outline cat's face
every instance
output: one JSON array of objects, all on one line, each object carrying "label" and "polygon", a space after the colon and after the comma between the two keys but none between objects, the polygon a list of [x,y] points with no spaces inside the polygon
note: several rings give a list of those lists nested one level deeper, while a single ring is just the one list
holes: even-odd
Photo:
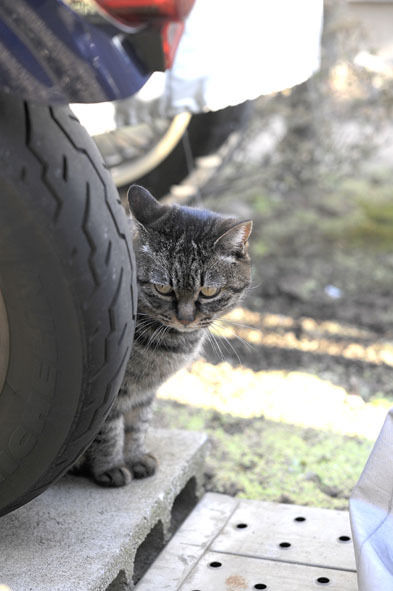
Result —
[{"label": "cat's face", "polygon": [[132,186],[129,193],[130,208],[137,223],[135,229],[135,247],[137,260],[139,296],[138,301],[138,314],[143,314],[181,332],[194,331],[208,326],[216,318],[237,305],[250,282],[250,263],[247,251],[247,240],[251,230],[251,222],[237,222],[209,211],[190,208],[161,206],[144,188]]}]

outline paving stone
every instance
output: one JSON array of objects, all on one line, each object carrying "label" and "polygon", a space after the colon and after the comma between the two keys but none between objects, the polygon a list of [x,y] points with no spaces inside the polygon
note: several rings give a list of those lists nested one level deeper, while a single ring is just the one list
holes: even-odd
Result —
[{"label": "paving stone", "polygon": [[136,587],[135,591],[250,591],[256,589],[265,589],[269,591],[311,591],[324,588],[334,591],[357,591],[357,580],[348,512],[233,498],[225,495],[207,493],[160,554]]},{"label": "paving stone", "polygon": [[242,499],[234,513],[224,529],[215,539],[210,549],[219,552],[227,552],[274,560],[347,570],[355,572],[356,568],[348,512],[287,504],[282,504]]},{"label": "paving stone", "polygon": [[[264,589],[268,591],[314,591],[326,589],[328,591],[357,591],[356,574],[351,572],[266,560],[236,555],[209,552],[203,556],[195,569],[178,589],[182,591],[249,591],[256,589]],[[152,587],[151,591],[159,588]]]}]

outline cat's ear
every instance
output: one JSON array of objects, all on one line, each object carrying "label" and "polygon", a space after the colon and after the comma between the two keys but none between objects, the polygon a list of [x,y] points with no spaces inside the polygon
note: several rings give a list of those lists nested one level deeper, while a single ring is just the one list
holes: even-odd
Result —
[{"label": "cat's ear", "polygon": [[253,223],[251,219],[246,221],[240,222],[234,225],[221,234],[214,242],[214,247],[219,246],[230,251],[237,251],[245,254],[247,247],[248,239],[251,233]]},{"label": "cat's ear", "polygon": [[141,186],[135,184],[130,186],[127,196],[131,212],[136,221],[137,221],[144,226],[146,226],[155,221],[164,214],[166,209],[153,197],[149,191]]}]

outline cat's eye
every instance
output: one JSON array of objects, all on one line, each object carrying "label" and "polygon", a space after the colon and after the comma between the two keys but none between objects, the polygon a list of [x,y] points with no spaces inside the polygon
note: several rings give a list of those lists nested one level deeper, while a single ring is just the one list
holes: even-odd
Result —
[{"label": "cat's eye", "polygon": [[200,292],[203,297],[209,298],[213,297],[219,293],[220,289],[221,288],[215,287],[203,286],[202,288],[201,286]]},{"label": "cat's eye", "polygon": [[171,286],[166,284],[154,284],[154,287],[159,294],[165,295],[169,295],[173,291]]}]

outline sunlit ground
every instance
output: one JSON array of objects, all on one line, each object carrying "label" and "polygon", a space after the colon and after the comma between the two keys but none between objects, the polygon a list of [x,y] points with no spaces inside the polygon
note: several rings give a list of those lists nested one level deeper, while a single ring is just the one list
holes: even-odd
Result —
[{"label": "sunlit ground", "polygon": [[[237,362],[222,361],[214,363],[202,358],[176,374],[159,389],[158,422],[164,421],[165,426],[205,430],[212,439],[212,451],[208,466],[208,485],[210,489],[246,497],[338,508],[346,508],[350,492],[360,473],[389,408],[389,402],[383,399],[366,403],[360,396],[310,371],[273,369],[254,371],[245,365],[247,361],[233,356]],[[283,352],[295,349],[377,364],[393,365],[393,343],[374,340],[371,332],[335,322],[317,322],[307,317],[296,321],[288,316],[263,315],[239,307],[212,331],[217,342],[210,345],[220,355],[215,348],[220,346],[223,358],[232,347],[236,348],[236,335],[246,342],[259,347],[254,353],[263,355],[263,346],[282,348]]]},{"label": "sunlit ground", "polygon": [[199,407],[212,409],[243,418],[260,417],[275,421],[323,430],[346,435],[363,437],[373,440],[381,428],[386,412],[386,408],[363,402],[358,396],[347,394],[344,389],[315,376],[302,372],[268,371],[255,372],[245,367],[233,368],[225,362],[215,366],[210,364],[204,359],[193,364],[192,368],[180,372],[160,388],[159,397]]},{"label": "sunlit ground", "polygon": [[[195,362],[190,368],[180,371],[161,387],[158,394],[160,398],[167,399],[194,406],[212,409],[243,418],[260,417],[289,424],[320,429],[346,435],[375,439],[383,423],[389,404],[366,403],[357,395],[349,393],[343,388],[306,371],[290,371],[276,370],[254,371],[242,365],[235,367],[224,361],[215,366],[204,359]],[[214,331],[214,335],[228,338],[227,346],[233,346],[232,341],[235,333],[248,342],[271,346],[311,351],[376,363],[393,364],[393,345],[389,343],[362,344],[350,340],[369,337],[367,331],[341,325],[335,322],[325,322],[318,325],[313,319],[302,319],[303,331],[299,339],[292,330],[295,325],[294,320],[286,316],[262,315],[239,307],[226,318],[231,322],[248,323],[248,327],[232,325],[227,327],[224,323]],[[271,332],[278,327],[286,329],[283,333]]]}]

